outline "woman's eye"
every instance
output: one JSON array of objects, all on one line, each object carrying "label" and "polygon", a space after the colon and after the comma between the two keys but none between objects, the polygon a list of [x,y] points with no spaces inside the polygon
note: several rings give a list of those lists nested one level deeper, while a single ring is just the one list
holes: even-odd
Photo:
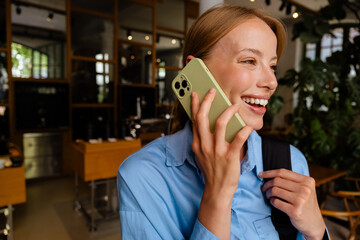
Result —
[{"label": "woman's eye", "polygon": [[277,66],[275,65],[270,67],[272,68],[271,69],[275,72],[277,71]]},{"label": "woman's eye", "polygon": [[241,61],[244,63],[250,64],[254,65],[256,62],[256,61],[252,59],[248,59],[248,60]]}]

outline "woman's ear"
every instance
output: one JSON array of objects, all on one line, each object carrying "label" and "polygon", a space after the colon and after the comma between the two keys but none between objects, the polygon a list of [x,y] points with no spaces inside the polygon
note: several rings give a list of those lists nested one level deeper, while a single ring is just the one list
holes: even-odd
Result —
[{"label": "woman's ear", "polygon": [[188,64],[189,63],[191,59],[196,58],[192,55],[188,55],[186,58],[186,64]]}]

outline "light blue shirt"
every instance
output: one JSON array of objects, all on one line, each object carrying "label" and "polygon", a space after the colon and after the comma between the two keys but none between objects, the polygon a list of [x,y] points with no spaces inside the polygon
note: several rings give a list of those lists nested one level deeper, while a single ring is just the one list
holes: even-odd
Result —
[{"label": "light blue shirt", "polygon": [[[218,238],[205,228],[197,219],[200,203],[204,188],[204,182],[202,174],[196,164],[194,158],[194,154],[191,148],[192,138],[192,132],[189,122],[184,129],[174,134],[160,138],[148,144],[140,150],[127,158],[120,167],[118,173],[118,183],[119,206],[122,236],[123,240],[134,239],[140,240],[149,239],[153,240],[162,239],[168,240],[175,239],[196,239],[209,240]],[[258,175],[263,169],[261,138],[254,130],[248,139],[248,152],[242,161],[241,172],[238,186],[232,202],[231,219],[231,239],[247,239],[251,240],[262,239],[271,240],[280,238],[271,221],[271,209],[261,191],[264,181]],[[291,145],[292,170],[303,175],[309,175],[306,159],[299,150]],[[304,239],[299,232],[297,239]]]}]

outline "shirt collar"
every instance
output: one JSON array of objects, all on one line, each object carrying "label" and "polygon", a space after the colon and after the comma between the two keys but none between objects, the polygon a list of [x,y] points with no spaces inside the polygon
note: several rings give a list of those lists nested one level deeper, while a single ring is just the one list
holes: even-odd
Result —
[{"label": "shirt collar", "polygon": [[[198,169],[194,159],[194,154],[191,147],[192,142],[193,138],[191,126],[191,122],[189,120],[183,129],[171,135],[167,138],[166,145],[166,165],[170,167],[175,167],[183,165],[186,160],[193,166]],[[257,177],[262,181],[264,180],[258,176],[263,170],[262,151],[261,138],[255,130],[250,135],[247,141],[248,147],[247,158],[243,159],[247,161],[242,164],[243,169],[242,172],[243,173],[249,172],[255,168]]]},{"label": "shirt collar", "polygon": [[166,152],[166,165],[175,167],[180,166],[184,164],[185,160],[188,160],[191,164],[196,166],[194,159],[194,154],[191,147],[192,142],[193,138],[190,121],[188,121],[183,129],[171,135],[167,138],[165,150]]},{"label": "shirt collar", "polygon": [[262,149],[262,145],[261,138],[256,131],[253,131],[250,135],[247,142],[248,142],[248,162],[246,167],[250,170],[251,170],[255,167],[256,174],[258,179],[262,181],[263,181],[263,179],[259,177],[259,173],[263,171],[263,166]]}]

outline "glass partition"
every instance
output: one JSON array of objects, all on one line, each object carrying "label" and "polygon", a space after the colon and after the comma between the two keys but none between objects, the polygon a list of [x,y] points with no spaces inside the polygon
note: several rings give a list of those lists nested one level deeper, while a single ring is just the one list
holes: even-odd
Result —
[{"label": "glass partition", "polygon": [[97,54],[107,55],[108,60],[113,60],[114,58],[113,54],[114,50],[114,24],[112,20],[99,17],[87,14],[76,12],[72,12],[71,42],[72,51],[74,56],[79,56],[90,57],[95,58]]},{"label": "glass partition", "polygon": [[121,0],[123,1],[119,1],[119,16],[118,14],[119,28],[118,35],[119,39],[127,40],[136,42],[140,42],[146,44],[152,44],[153,38],[152,39],[153,25],[153,7],[146,6],[126,0]]},{"label": "glass partition", "polygon": [[[113,103],[114,81],[114,68],[113,64],[102,62],[83,61],[77,60],[72,60],[72,103]],[[101,54],[99,54],[98,57],[99,59]]]},{"label": "glass partition", "polygon": [[6,30],[7,32],[6,23],[6,17],[5,0],[0,0],[0,48],[6,48],[6,35],[7,37]]},{"label": "glass partition", "polygon": [[[158,2],[157,7],[157,25],[164,27],[169,28],[180,31],[184,31],[185,28],[184,23],[185,25],[185,1],[169,0],[165,1],[162,1]],[[168,10],[170,9],[171,11]]]},{"label": "glass partition", "polygon": [[9,139],[10,134],[9,133],[10,126],[9,125],[9,108],[4,106],[0,106],[0,141],[7,139]]},{"label": "glass partition", "polygon": [[74,108],[72,116],[73,116],[73,134],[72,139],[81,139],[85,140],[102,138],[104,140],[109,138],[114,137],[114,127],[113,129],[114,123],[114,112],[112,108]]},{"label": "glass partition", "polygon": [[174,101],[175,101],[176,97],[172,90],[171,85],[172,80],[176,77],[179,72],[180,71],[170,70],[165,70],[165,69],[161,67],[157,69],[157,73],[156,84],[158,93],[157,96],[158,97],[157,102],[160,104],[170,104]]},{"label": "glass partition", "polygon": [[118,49],[119,54],[118,55],[119,59],[118,61],[119,81],[124,84],[138,83],[151,84],[152,80],[151,75],[152,77],[152,50],[150,47],[134,45],[125,43],[120,43]]},{"label": "glass partition", "polygon": [[6,53],[2,52],[0,52],[0,104],[3,103],[8,103],[8,86],[9,88],[8,82],[7,63],[7,57]]},{"label": "glass partition", "polygon": [[[43,8],[46,6],[44,0],[39,7],[29,6],[25,4],[12,4],[12,41],[11,45],[12,63],[12,76],[19,78],[65,79],[66,67],[66,22],[65,13],[53,13]],[[65,8],[59,2],[59,8]]]},{"label": "glass partition", "polygon": [[[100,0],[102,1],[96,0],[71,0],[71,4],[72,6],[81,8],[95,11],[109,14],[113,14],[114,12],[114,0]],[[121,3],[122,0],[120,0]]]}]

